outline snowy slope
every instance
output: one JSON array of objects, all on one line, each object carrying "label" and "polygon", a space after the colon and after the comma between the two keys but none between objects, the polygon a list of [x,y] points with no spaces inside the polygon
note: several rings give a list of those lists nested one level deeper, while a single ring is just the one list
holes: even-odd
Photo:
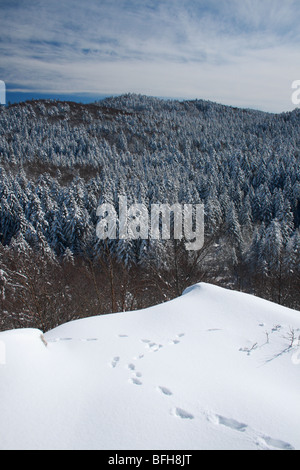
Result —
[{"label": "snowy slope", "polygon": [[294,330],[297,338],[300,334],[300,313],[254,297],[205,284],[199,284],[186,291],[182,297],[168,303],[145,310],[84,319],[63,325],[45,334],[36,330],[16,330],[0,334],[0,343],[5,346],[5,364],[0,365],[0,449],[170,449],[300,449],[300,410],[299,406],[300,370],[297,340],[290,349],[290,330]]}]

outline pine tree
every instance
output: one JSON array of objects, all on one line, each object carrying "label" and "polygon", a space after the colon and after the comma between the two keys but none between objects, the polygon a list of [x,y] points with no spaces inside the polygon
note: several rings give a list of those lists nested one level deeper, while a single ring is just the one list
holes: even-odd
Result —
[{"label": "pine tree", "polygon": [[284,239],[282,233],[281,226],[278,220],[274,219],[267,229],[266,231],[265,238],[263,244],[264,254],[266,261],[267,259],[270,274],[278,273],[281,268],[282,258],[284,243]]},{"label": "pine tree", "polygon": [[291,209],[291,205],[289,201],[288,200],[284,200],[282,207],[278,208],[276,215],[276,219],[277,219],[281,226],[281,231],[284,245],[286,245],[288,242],[294,230],[294,216]]},{"label": "pine tree", "polygon": [[242,242],[243,244],[243,239],[240,225],[238,219],[234,203],[232,201],[229,206],[228,211],[226,217],[226,223],[227,235],[233,246],[233,247],[237,248],[241,248]]}]

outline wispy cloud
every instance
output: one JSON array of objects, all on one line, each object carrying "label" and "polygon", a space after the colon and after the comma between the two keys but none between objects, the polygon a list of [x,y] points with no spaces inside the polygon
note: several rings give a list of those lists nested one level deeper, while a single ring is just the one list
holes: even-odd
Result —
[{"label": "wispy cloud", "polygon": [[298,78],[299,50],[299,26],[300,14],[295,0],[242,0],[89,0],[85,2],[77,0],[54,0],[47,2],[40,0],[29,0],[25,2],[14,0],[6,1],[0,0],[0,78],[20,89],[46,93],[68,93],[115,94],[126,92],[136,92],[159,96],[190,98],[199,97],[234,105],[254,107],[272,111],[280,111],[294,108],[290,98],[292,81]]}]

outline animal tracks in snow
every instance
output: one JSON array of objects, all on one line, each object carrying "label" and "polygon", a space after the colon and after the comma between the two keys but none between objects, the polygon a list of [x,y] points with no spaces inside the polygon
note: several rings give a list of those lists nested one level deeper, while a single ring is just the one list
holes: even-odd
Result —
[{"label": "animal tracks in snow", "polygon": [[281,440],[275,439],[271,437],[265,435],[253,429],[248,425],[242,422],[237,421],[237,420],[209,412],[208,414],[207,412],[203,414],[209,422],[213,425],[218,426],[223,426],[228,428],[234,431],[246,434],[250,441],[252,441],[257,448],[263,450],[294,450],[294,447],[290,444]]},{"label": "animal tracks in snow", "polygon": [[280,440],[275,439],[265,436],[259,436],[257,440],[257,446],[263,450],[295,450],[293,446],[290,445],[290,444]]},{"label": "animal tracks in snow", "polygon": [[121,357],[117,356],[116,357],[115,356],[111,362],[111,366],[112,368],[116,368],[120,360],[120,358]]},{"label": "animal tracks in snow", "polygon": [[172,410],[172,415],[179,418],[187,420],[193,420],[194,418],[194,416],[190,413],[180,408],[176,408]]},{"label": "animal tracks in snow", "polygon": [[181,338],[182,338],[186,335],[183,333],[179,333],[181,334],[176,335],[176,338],[170,341],[169,344],[170,345],[176,345],[180,343],[181,342]]},{"label": "animal tracks in snow", "polygon": [[174,394],[169,389],[163,386],[160,386],[156,388],[164,395],[168,396],[172,396]]},{"label": "animal tracks in snow", "polygon": [[[198,416],[174,403],[176,397],[171,389],[164,385],[155,386],[156,391],[169,403],[169,412],[174,418],[188,422],[202,418],[209,422],[212,426],[226,428],[232,432],[243,433],[249,442],[252,442],[255,447],[260,450],[294,450],[294,448],[290,443],[266,435],[252,428],[245,423],[232,418],[210,412],[198,411]],[[137,364],[142,364],[143,360],[149,353],[158,352],[165,347],[179,346],[186,333],[179,333],[165,344],[158,343],[146,338],[139,340],[145,346],[145,353],[139,353],[126,363],[122,362],[130,374],[127,381],[132,385],[143,388],[143,373],[137,370]],[[80,338],[62,337],[47,340],[48,343],[68,342],[89,342],[98,341],[98,338]],[[121,359],[120,355],[116,355],[110,360],[109,364],[112,369],[120,369]],[[247,348],[240,348],[240,352],[245,352],[249,355],[257,349],[263,346],[256,343]],[[269,331],[270,336],[282,332],[283,327],[280,325],[275,325]],[[121,339],[128,339],[128,334],[120,334],[117,336]],[[219,329],[210,329],[210,333]],[[261,322],[260,327],[266,327]]]},{"label": "animal tracks in snow", "polygon": [[145,348],[151,352],[156,352],[160,350],[163,346],[162,344],[158,344],[147,339],[142,339],[141,342],[145,344]]},{"label": "animal tracks in snow", "polygon": [[216,419],[218,423],[219,424],[240,432],[245,432],[248,427],[246,424],[242,423],[239,422],[233,419],[231,419],[218,415],[216,415]]},{"label": "animal tracks in snow", "polygon": [[[180,397],[176,398],[176,394],[167,385],[157,385],[153,387],[166,403],[168,412],[170,416],[189,425],[200,419],[205,420],[216,429],[221,428],[228,429],[228,432],[243,434],[247,442],[252,443],[253,446],[259,450],[294,450],[293,446],[287,442],[268,436],[252,428],[246,423],[224,415],[211,412],[202,411],[195,413],[184,405],[180,406]],[[158,352],[166,348],[175,346],[178,347],[185,335],[184,333],[179,333],[170,340],[163,344],[146,337],[139,340],[145,348],[145,353],[139,352],[127,362],[123,361],[124,366],[128,373],[128,383],[143,391],[144,385],[143,374],[140,367],[145,359],[151,353]],[[249,354],[249,355],[261,346],[255,343],[252,347],[241,349],[240,350]],[[111,362],[111,367],[116,369],[121,360],[119,356],[115,356]],[[278,334],[282,329],[277,324],[269,334]],[[120,339],[128,337],[126,335],[118,335]],[[211,332],[219,330],[212,329]]]},{"label": "animal tracks in snow", "polygon": [[[157,343],[149,339],[143,339],[139,340],[144,344],[145,344],[145,349],[146,349],[150,352],[157,352],[164,347],[164,345],[160,343]],[[171,340],[167,343],[169,346],[174,345],[176,345],[180,343],[182,338],[185,336],[185,333],[180,333],[176,335],[176,337]]]},{"label": "animal tracks in snow", "polygon": [[138,377],[134,377],[130,379],[130,382],[136,385],[142,385],[142,381],[137,378]]},{"label": "animal tracks in snow", "polygon": [[[134,385],[141,386],[143,385],[142,379],[143,373],[137,370],[137,361],[141,361],[148,353],[152,353],[160,351],[165,345],[154,341],[148,338],[143,338],[139,341],[144,345],[146,352],[144,353],[138,354],[131,359],[125,366],[128,371],[130,371],[131,375],[128,379],[128,382]],[[179,417],[183,419],[192,419],[190,413],[186,412],[180,408],[175,408],[173,415]],[[183,332],[176,335],[174,339],[168,342],[167,345],[176,345],[180,343],[182,338],[186,335]],[[166,386],[160,386],[156,389],[163,395],[169,397],[173,395],[173,393]],[[110,361],[110,366],[115,370],[119,364],[120,360],[120,356],[116,356]],[[129,337],[127,334],[117,334],[118,338],[125,339]],[[180,410],[177,413],[176,410]]]},{"label": "animal tracks in snow", "polygon": [[87,342],[98,341],[98,338],[81,338],[77,339],[66,337],[64,338],[56,338],[47,340],[48,343],[68,342],[72,341],[73,342],[77,341],[78,342]]},{"label": "animal tracks in snow", "polygon": [[129,381],[133,384],[136,385],[141,385],[143,384],[141,380],[140,380],[142,377],[142,373],[140,372],[135,372],[135,366],[133,364],[129,364],[128,367],[132,372],[132,376]]}]

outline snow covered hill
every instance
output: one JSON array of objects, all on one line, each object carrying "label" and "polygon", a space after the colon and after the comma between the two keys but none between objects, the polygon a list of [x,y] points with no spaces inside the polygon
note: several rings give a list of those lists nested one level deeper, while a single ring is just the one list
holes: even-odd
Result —
[{"label": "snow covered hill", "polygon": [[300,332],[300,313],[248,295],[226,290],[207,284],[199,284],[190,288],[179,298],[165,304],[144,310],[89,318],[65,324],[45,334],[37,330],[16,330],[0,333],[0,449],[156,449],[182,450],[203,449],[300,449],[300,410],[299,406],[300,374],[298,339]]}]

